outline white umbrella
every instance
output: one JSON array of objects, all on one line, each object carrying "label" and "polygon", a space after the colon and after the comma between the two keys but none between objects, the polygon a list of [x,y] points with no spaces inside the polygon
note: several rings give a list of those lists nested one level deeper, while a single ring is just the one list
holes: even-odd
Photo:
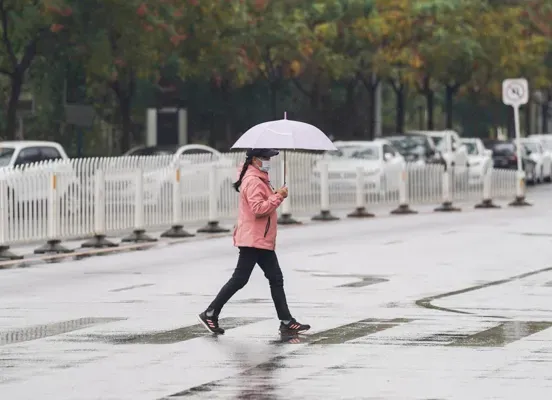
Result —
[{"label": "white umbrella", "polygon": [[254,126],[244,133],[236,142],[231,149],[270,148],[284,150],[288,149],[301,150],[320,150],[325,151],[338,150],[332,142],[321,130],[314,126],[306,123],[287,119],[285,114],[284,119],[266,122]]},{"label": "white umbrella", "polygon": [[284,150],[284,185],[286,182],[286,171],[287,167],[285,150],[310,150],[327,151],[338,150],[332,142],[321,130],[314,126],[306,123],[287,119],[287,113],[284,113],[284,119],[265,122],[252,127],[241,136],[232,147],[232,149],[269,148]]}]

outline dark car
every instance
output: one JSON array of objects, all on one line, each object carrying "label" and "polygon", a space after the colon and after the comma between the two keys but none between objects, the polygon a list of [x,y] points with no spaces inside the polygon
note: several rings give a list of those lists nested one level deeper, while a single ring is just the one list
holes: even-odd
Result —
[{"label": "dark car", "polygon": [[437,163],[441,161],[439,154],[436,150],[431,140],[428,136],[422,135],[408,134],[410,135],[398,135],[385,137],[399,152],[404,158],[408,162],[424,161],[426,163]]},{"label": "dark car", "polygon": [[[488,141],[484,141],[485,146],[493,152],[492,159],[493,157],[493,167],[499,169],[517,169],[517,148],[515,143],[511,141]],[[534,184],[536,180],[535,170],[536,168],[536,164],[529,156],[524,146],[521,147],[522,162],[522,167],[525,172],[526,180],[527,184]]]}]

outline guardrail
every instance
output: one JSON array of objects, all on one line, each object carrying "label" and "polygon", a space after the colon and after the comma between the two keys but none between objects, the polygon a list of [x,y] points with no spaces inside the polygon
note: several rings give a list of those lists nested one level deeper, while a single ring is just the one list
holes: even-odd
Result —
[{"label": "guardrail", "polygon": [[[239,197],[230,184],[237,178],[238,168],[244,157],[242,153],[228,153],[215,160],[211,154],[196,154],[175,159],[171,156],[123,157],[80,159],[33,164],[20,168],[2,170],[0,177],[0,260],[19,258],[9,250],[10,246],[43,241],[45,245],[35,250],[36,254],[72,252],[61,245],[64,240],[91,238],[82,246],[99,248],[119,245],[105,238],[109,236],[129,234],[121,241],[138,243],[159,240],[148,236],[147,231],[169,228],[160,237],[184,237],[193,236],[183,228],[192,224],[205,223],[198,233],[228,232],[231,227],[221,227],[218,221],[236,218]],[[516,171],[491,169],[478,178],[469,170],[444,170],[442,165],[388,164],[385,169],[357,161],[333,159],[310,153],[287,152],[287,181],[289,196],[280,208],[279,224],[292,224],[297,222],[293,217],[309,215],[313,220],[328,221],[337,219],[331,211],[350,210],[349,217],[371,217],[375,208],[390,207],[393,214],[415,213],[415,205],[436,204],[436,211],[456,211],[455,203],[464,202],[478,203],[478,207],[495,207],[492,199],[512,199],[520,194]],[[281,155],[273,159],[273,170],[270,174],[274,187],[281,185],[283,174],[283,159]]]}]

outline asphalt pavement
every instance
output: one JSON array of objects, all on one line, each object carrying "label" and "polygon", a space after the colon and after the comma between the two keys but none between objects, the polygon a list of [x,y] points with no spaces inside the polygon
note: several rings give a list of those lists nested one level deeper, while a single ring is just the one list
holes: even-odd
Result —
[{"label": "asphalt pavement", "polygon": [[552,311],[549,306],[552,287],[552,230],[551,185],[531,190],[532,207],[479,210],[465,207],[461,213],[430,213],[304,224],[280,230],[277,247],[291,311],[298,320],[312,325],[312,331],[297,337],[280,337],[268,285],[260,269],[255,270],[247,286],[230,301],[221,314],[221,325],[228,329],[224,336],[211,336],[198,325],[195,315],[204,309],[231,274],[238,256],[228,236],[53,264],[39,264],[0,271],[0,398],[24,400],[164,400],[185,398],[210,399],[516,399],[549,399],[552,392]]}]

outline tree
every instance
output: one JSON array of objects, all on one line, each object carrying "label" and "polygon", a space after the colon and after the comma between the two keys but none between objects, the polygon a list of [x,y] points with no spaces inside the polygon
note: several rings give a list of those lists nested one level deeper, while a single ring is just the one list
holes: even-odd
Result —
[{"label": "tree", "polygon": [[9,95],[5,113],[6,122],[5,135],[8,139],[14,139],[17,127],[17,110],[22,88],[28,71],[36,58],[49,51],[58,31],[64,29],[63,20],[72,15],[72,10],[64,0],[0,0],[0,27],[1,33],[0,56],[0,73],[9,78]]},{"label": "tree", "polygon": [[307,29],[304,10],[295,0],[257,0],[246,3],[245,13],[248,26],[245,31],[243,48],[248,59],[256,65],[258,74],[268,83],[272,118],[281,118],[277,105],[278,94],[286,78],[294,74],[294,60],[300,59],[300,38],[304,37]]},{"label": "tree", "polygon": [[413,84],[410,68],[410,61],[416,54],[414,50],[420,41],[426,37],[431,26],[427,24],[433,22],[430,16],[419,12],[415,2],[408,0],[374,0],[375,11],[365,20],[360,22],[360,31],[364,30],[364,35],[372,44],[374,51],[372,58],[372,68],[379,76],[389,82],[396,96],[396,133],[404,132],[406,108],[406,100],[407,88]]},{"label": "tree", "polygon": [[[159,70],[177,46],[189,36],[184,24],[175,27],[174,22],[181,19],[184,14],[184,3],[174,0],[128,0],[124,2],[113,0],[75,0],[72,22],[68,32],[73,45],[73,57],[83,63],[86,72],[89,89],[95,97],[112,94],[116,102],[121,132],[121,150],[129,149],[134,137],[132,130],[132,106],[138,80],[143,79],[154,81],[159,78]],[[192,9],[197,6],[186,7]]]}]

